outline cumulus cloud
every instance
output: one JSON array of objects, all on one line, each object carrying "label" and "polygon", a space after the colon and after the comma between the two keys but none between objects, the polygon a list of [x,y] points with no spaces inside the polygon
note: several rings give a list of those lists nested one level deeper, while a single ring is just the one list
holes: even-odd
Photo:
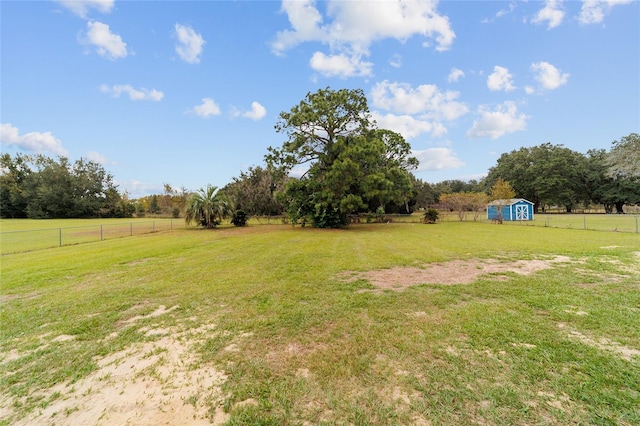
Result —
[{"label": "cumulus cloud", "polygon": [[21,135],[18,128],[14,127],[9,123],[4,123],[0,125],[0,143],[4,146],[15,146],[19,149],[37,153],[46,153],[63,156],[68,155],[67,151],[62,146],[62,142],[53,136],[51,132],[31,132]]},{"label": "cumulus cloud", "polygon": [[113,60],[126,57],[128,55],[127,46],[120,36],[111,32],[109,25],[96,21],[89,21],[87,24],[87,30],[85,36],[78,41],[84,44],[92,45],[95,47],[98,54],[108,59]]},{"label": "cumulus cloud", "polygon": [[411,139],[423,133],[430,133],[432,137],[439,137],[447,133],[447,129],[440,123],[434,122],[417,118],[410,115],[382,114],[374,110],[371,114],[373,119],[375,120],[379,128],[383,128],[391,130],[400,134],[406,139]]},{"label": "cumulus cloud", "polygon": [[102,13],[109,13],[113,9],[115,2],[114,0],[58,0],[56,1],[76,15],[84,19],[86,19],[90,10],[95,9]]},{"label": "cumulus cloud", "polygon": [[428,133],[433,137],[440,137],[448,132],[443,122],[453,121],[468,112],[468,107],[463,103],[458,101],[459,93],[454,91],[441,91],[436,85],[421,85],[415,88],[406,83],[390,82],[385,80],[376,84],[371,91],[372,106],[390,112],[385,114],[375,111],[371,113],[379,127],[386,128],[400,133],[407,139],[413,138],[423,133]]},{"label": "cumulus cloud", "polygon": [[205,118],[214,115],[218,115],[222,112],[219,107],[212,98],[203,98],[201,104],[194,107],[187,112],[189,112]]},{"label": "cumulus cloud", "polygon": [[443,170],[459,168],[465,165],[465,163],[459,159],[451,149],[447,148],[431,148],[424,150],[413,150],[412,155],[418,159],[419,165],[416,171],[428,171]]},{"label": "cumulus cloud", "polygon": [[510,101],[506,101],[494,110],[490,110],[485,106],[481,106],[479,110],[480,120],[474,120],[472,127],[466,133],[467,137],[474,138],[488,137],[492,139],[497,139],[505,134],[520,131],[526,129],[526,122],[530,117],[522,113],[518,113],[516,104]]},{"label": "cumulus cloud", "polygon": [[389,65],[395,68],[400,68],[402,65],[402,58],[400,55],[396,54],[395,53],[389,61]]},{"label": "cumulus cloud", "polygon": [[561,72],[558,68],[547,62],[541,61],[543,62],[531,63],[530,69],[536,74],[534,78],[538,81],[543,89],[549,90],[553,90],[567,83],[570,74]]},{"label": "cumulus cloud", "polygon": [[492,91],[511,91],[515,89],[514,84],[513,86],[512,76],[507,68],[499,66],[494,66],[494,72],[488,76],[487,83],[488,88]]},{"label": "cumulus cloud", "polygon": [[339,55],[326,55],[321,52],[315,52],[310,61],[311,68],[323,75],[329,77],[335,76],[344,78],[354,76],[370,76],[373,64],[369,62],[362,61],[361,57],[357,55],[337,54]]},{"label": "cumulus cloud", "polygon": [[104,84],[100,86],[100,90],[104,93],[108,93],[115,97],[119,97],[123,93],[128,95],[130,100],[136,101],[143,100],[148,100],[157,102],[163,99],[164,95],[163,92],[153,89],[150,90],[145,88],[136,89],[129,85],[117,85],[109,86]]},{"label": "cumulus cloud", "polygon": [[175,32],[178,42],[175,47],[175,51],[179,55],[181,59],[188,63],[195,64],[200,62],[200,56],[203,50],[203,47],[206,42],[201,35],[197,33],[190,27],[179,24],[175,24]]},{"label": "cumulus cloud", "polygon": [[407,83],[390,82],[385,80],[376,84],[371,90],[372,106],[399,113],[412,114],[422,114],[427,118],[450,121],[458,118],[468,112],[468,108],[465,104],[457,101],[460,92],[450,91],[443,92],[435,85],[421,85],[414,89]]},{"label": "cumulus cloud", "polygon": [[115,180],[114,183],[125,192],[126,192],[131,199],[141,198],[149,195],[162,193],[164,189],[163,185],[153,184],[140,181],[136,180],[122,181]]},{"label": "cumulus cloud", "polygon": [[584,0],[578,17],[578,21],[583,24],[591,24],[603,22],[605,16],[610,13],[612,8],[619,5],[630,4],[633,0]]},{"label": "cumulus cloud", "polygon": [[457,82],[460,78],[465,76],[465,72],[457,68],[452,68],[448,76],[448,82]]},{"label": "cumulus cloud", "polygon": [[88,151],[85,156],[85,158],[93,162],[103,165],[115,165],[116,163],[112,161],[108,160],[108,158],[104,155],[98,152],[94,151]]},{"label": "cumulus cloud", "polygon": [[541,9],[531,21],[532,23],[537,24],[542,24],[547,23],[547,29],[551,29],[556,27],[560,25],[564,19],[565,13],[562,4],[562,0],[545,0],[545,7]]},{"label": "cumulus cloud", "polygon": [[[314,0],[283,0],[281,11],[287,14],[291,28],[278,32],[271,44],[272,52],[281,56],[285,51],[302,43],[313,41],[323,43],[329,47],[330,53],[315,54],[312,63],[320,67],[317,71],[328,69],[335,73],[329,75],[352,76],[368,75],[369,64],[361,59],[369,54],[369,47],[374,42],[389,38],[405,41],[414,36],[420,36],[428,40],[435,39],[437,51],[449,50],[455,37],[448,18],[438,13],[437,2],[425,0],[407,0],[375,2],[366,2],[331,0],[327,2],[324,16],[318,9]],[[334,71],[337,66],[341,66],[342,72]],[[334,62],[328,62],[329,57]],[[363,66],[353,66],[358,63]]]},{"label": "cumulus cloud", "polygon": [[247,111],[237,110],[232,111],[232,116],[237,117],[243,117],[251,119],[255,121],[259,120],[266,115],[266,111],[265,107],[255,100],[251,105],[251,110]]}]

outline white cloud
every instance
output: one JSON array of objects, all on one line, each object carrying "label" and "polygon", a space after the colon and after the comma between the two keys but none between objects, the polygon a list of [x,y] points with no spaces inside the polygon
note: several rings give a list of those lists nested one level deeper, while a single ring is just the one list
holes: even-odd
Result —
[{"label": "white cloud", "polygon": [[373,106],[398,113],[411,114],[423,114],[427,118],[450,121],[458,118],[468,112],[468,107],[463,103],[456,100],[459,96],[459,92],[453,91],[448,91],[442,92],[436,85],[421,85],[414,89],[409,84],[405,83],[390,82],[386,80],[376,84],[372,89],[371,94]]},{"label": "white cloud", "polygon": [[400,55],[396,54],[395,53],[389,61],[389,65],[395,68],[400,68],[402,65],[402,58]]},{"label": "white cloud", "polygon": [[203,50],[203,47],[206,42],[201,35],[197,33],[190,27],[179,24],[175,24],[175,30],[178,43],[175,47],[175,50],[182,60],[188,63],[194,64],[200,62],[200,56]]},{"label": "white cloud", "polygon": [[[368,2],[331,0],[326,4],[326,17],[319,11],[314,0],[282,0],[282,11],[288,15],[291,28],[278,32],[271,45],[273,52],[278,55],[299,44],[312,41],[323,43],[329,47],[330,53],[316,53],[311,63],[316,65],[318,71],[325,71],[331,75],[349,76],[354,75],[370,75],[370,64],[361,60],[369,54],[369,47],[373,42],[389,38],[404,41],[414,36],[421,36],[427,39],[435,39],[437,51],[449,50],[455,37],[448,18],[439,14],[437,10],[437,2],[428,0],[408,0]],[[351,70],[351,74],[343,70]]]},{"label": "white cloud", "polygon": [[116,163],[112,161],[108,160],[108,158],[104,155],[95,151],[88,151],[84,157],[90,161],[103,165],[112,164],[110,165],[115,165]]},{"label": "white cloud", "polygon": [[234,110],[231,114],[236,117],[240,117],[239,116],[251,119],[255,121],[259,120],[266,115],[266,109],[259,102],[255,101],[251,103],[251,110],[249,111]]},{"label": "white cloud", "polygon": [[412,155],[417,158],[420,163],[416,171],[428,171],[443,170],[459,168],[465,165],[465,163],[459,159],[451,149],[447,148],[432,148],[424,150],[413,150]]},{"label": "white cloud", "polygon": [[80,43],[94,45],[98,54],[108,59],[113,60],[126,57],[128,53],[126,43],[122,41],[120,35],[112,33],[108,25],[97,21],[89,21],[87,24],[86,38],[80,39]]},{"label": "white cloud", "polygon": [[124,93],[128,95],[130,99],[134,101],[145,100],[149,100],[157,102],[163,99],[164,95],[163,92],[153,89],[150,90],[145,88],[135,89],[130,85],[114,85],[110,87],[104,84],[100,86],[100,90],[104,93],[108,93],[115,97],[120,97],[120,95]]},{"label": "white cloud", "polygon": [[113,9],[115,2],[114,0],[58,0],[56,1],[76,15],[86,20],[88,14],[91,9],[95,9],[102,13],[109,13]]},{"label": "white cloud", "polygon": [[488,76],[487,80],[487,84],[488,88],[492,91],[511,91],[515,89],[513,85],[512,76],[507,68],[499,66],[494,66],[494,72]]},{"label": "white cloud", "polygon": [[370,76],[373,63],[367,62],[363,62],[358,55],[348,56],[344,54],[326,56],[323,52],[315,52],[310,61],[311,68],[328,77],[335,77]]},{"label": "white cloud", "polygon": [[452,68],[448,76],[448,82],[457,82],[460,78],[465,76],[465,72],[457,68]]},{"label": "white cloud", "polygon": [[535,89],[531,86],[525,86],[524,91],[525,89],[526,94],[530,95],[534,93],[535,93]]},{"label": "white cloud", "polygon": [[558,68],[547,62],[542,61],[537,63],[532,63],[530,69],[536,73],[535,79],[541,84],[542,88],[549,90],[553,90],[567,83],[570,74],[561,72]]},{"label": "white cloud", "polygon": [[198,105],[194,107],[188,111],[197,115],[201,117],[208,117],[214,115],[219,115],[221,112],[219,107],[212,98],[202,98],[202,104]]},{"label": "white cloud", "polygon": [[6,146],[15,146],[22,150],[39,153],[47,153],[64,156],[69,154],[62,146],[62,142],[51,134],[51,132],[32,132],[21,135],[18,128],[14,127],[9,123],[4,123],[0,125],[0,144]]},{"label": "white cloud", "polygon": [[123,191],[125,191],[130,199],[135,199],[147,196],[149,195],[162,193],[164,189],[163,185],[153,184],[143,182],[136,180],[123,181],[119,181],[115,180],[114,183]]},{"label": "white cloud", "polygon": [[388,114],[384,115],[374,110],[371,114],[373,119],[376,121],[378,127],[391,130],[400,134],[406,139],[411,139],[423,133],[430,133],[432,137],[439,137],[447,133],[447,130],[441,123],[418,119],[410,115],[402,115]]},{"label": "white cloud", "polygon": [[502,104],[492,111],[485,106],[480,107],[479,112],[481,116],[480,120],[474,120],[473,126],[467,131],[466,136],[472,138],[489,137],[492,139],[496,139],[507,133],[511,133],[526,129],[526,122],[530,117],[522,113],[518,113],[516,103],[507,101]]},{"label": "white cloud", "polygon": [[583,1],[580,13],[578,17],[578,21],[583,24],[590,24],[599,23],[604,20],[605,15],[609,14],[614,6],[628,4],[632,3],[632,0],[583,0]]},{"label": "white cloud", "polygon": [[547,29],[551,29],[556,27],[560,25],[564,19],[565,13],[562,6],[562,0],[546,0],[545,7],[538,12],[531,22],[535,24],[542,24],[547,23]]}]

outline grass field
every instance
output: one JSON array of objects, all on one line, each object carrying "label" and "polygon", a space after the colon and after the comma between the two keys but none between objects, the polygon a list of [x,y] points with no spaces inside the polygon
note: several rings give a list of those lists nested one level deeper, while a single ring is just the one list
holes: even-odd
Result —
[{"label": "grass field", "polygon": [[183,229],[1,256],[0,354],[0,424],[90,424],[365,425],[640,424],[640,238],[638,234],[446,221],[435,225],[408,223],[356,225],[344,230],[324,230],[276,225],[211,230]]}]

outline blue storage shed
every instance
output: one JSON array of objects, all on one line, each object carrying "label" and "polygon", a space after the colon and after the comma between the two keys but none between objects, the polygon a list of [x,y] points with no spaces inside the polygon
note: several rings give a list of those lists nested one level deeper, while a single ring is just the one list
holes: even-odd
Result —
[{"label": "blue storage shed", "polygon": [[520,198],[513,198],[515,199],[495,200],[488,204],[487,209],[487,216],[489,220],[498,220],[498,214],[499,208],[502,212],[502,219],[506,221],[513,221],[534,220],[534,204],[527,200]]}]

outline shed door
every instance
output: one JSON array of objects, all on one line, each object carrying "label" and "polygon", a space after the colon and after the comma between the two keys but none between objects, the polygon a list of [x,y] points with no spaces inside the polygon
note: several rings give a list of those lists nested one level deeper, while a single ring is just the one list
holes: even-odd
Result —
[{"label": "shed door", "polygon": [[529,210],[527,205],[516,205],[515,213],[516,215],[516,220],[529,220]]}]

